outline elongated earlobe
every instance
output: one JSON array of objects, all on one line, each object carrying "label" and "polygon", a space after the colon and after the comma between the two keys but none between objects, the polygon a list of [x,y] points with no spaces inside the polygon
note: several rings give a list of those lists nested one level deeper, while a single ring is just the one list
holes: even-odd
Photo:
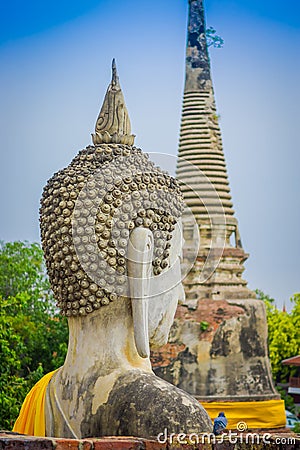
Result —
[{"label": "elongated earlobe", "polygon": [[150,356],[148,325],[148,310],[150,283],[150,278],[152,274],[152,262],[154,242],[152,232],[148,229],[139,227],[134,229],[130,235],[127,253],[127,265],[129,280],[129,286],[132,305],[135,343],[138,352],[141,357],[146,358]]}]

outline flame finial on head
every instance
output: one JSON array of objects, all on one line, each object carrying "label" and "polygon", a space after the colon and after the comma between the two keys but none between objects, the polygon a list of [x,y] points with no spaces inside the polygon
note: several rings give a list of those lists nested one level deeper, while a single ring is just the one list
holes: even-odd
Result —
[{"label": "flame finial on head", "polygon": [[113,58],[112,65],[112,80],[107,90],[102,107],[98,116],[95,128],[95,134],[92,135],[94,145],[97,145],[105,143],[112,143],[129,145],[133,145],[135,136],[131,134],[131,126],[128,112],[126,107],[124,97],[119,82],[115,60]]},{"label": "flame finial on head", "polygon": [[115,58],[113,58],[112,63],[112,84],[115,84],[119,83],[119,79],[117,73],[117,69],[116,65]]}]

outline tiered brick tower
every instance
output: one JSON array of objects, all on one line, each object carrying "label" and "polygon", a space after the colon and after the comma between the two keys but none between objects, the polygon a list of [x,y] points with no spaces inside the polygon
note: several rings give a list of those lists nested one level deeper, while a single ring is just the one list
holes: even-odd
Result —
[{"label": "tiered brick tower", "polygon": [[[160,350],[153,353],[152,361],[156,374],[191,393],[199,399],[213,416],[217,410],[225,410],[230,419],[230,425],[234,426],[241,418],[243,407],[248,411],[245,418],[248,426],[265,428],[282,426],[285,420],[283,406],[273,385],[268,357],[266,316],[263,302],[255,299],[255,294],[247,288],[247,282],[242,279],[243,265],[248,256],[243,250],[232,203],[213,91],[206,37],[203,0],[189,0],[189,16],[186,61],[186,72],[177,171],[177,177],[181,184],[186,202],[193,214],[194,220],[187,216],[184,221],[184,235],[186,246],[183,265],[192,253],[197,255],[192,269],[184,280],[186,301],[178,307],[174,324],[170,334],[169,343]],[[275,419],[268,424],[263,418],[267,412]],[[252,402],[250,409],[259,408],[250,419],[248,401]]]},{"label": "tiered brick tower", "polygon": [[[247,298],[256,296],[246,287],[247,282],[240,278],[244,269],[243,262],[249,257],[242,248],[237,221],[234,214],[222,144],[221,132],[219,127],[212,84],[209,58],[206,41],[203,1],[191,1],[190,7],[186,61],[186,78],[184,94],[177,171],[177,177],[181,182],[186,202],[192,211],[199,227],[201,244],[196,263],[185,282],[186,288],[186,295],[188,299],[203,297],[216,299]],[[202,276],[198,276],[201,271],[211,249],[214,249],[215,257],[222,256],[221,260],[213,274],[205,282]],[[192,247],[194,236],[186,232],[186,238]],[[230,243],[230,237],[234,236],[234,247]],[[218,250],[224,246],[223,254]]]}]

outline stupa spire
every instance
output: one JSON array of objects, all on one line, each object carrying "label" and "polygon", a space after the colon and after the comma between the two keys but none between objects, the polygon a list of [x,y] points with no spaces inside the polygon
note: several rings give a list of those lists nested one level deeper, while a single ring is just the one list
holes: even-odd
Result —
[{"label": "stupa spire", "polygon": [[210,89],[212,85],[211,81],[210,64],[206,38],[206,27],[204,9],[203,0],[189,0],[189,6],[190,10],[188,28],[187,39],[186,62],[186,69],[185,92],[194,91],[201,91]]},{"label": "stupa spire", "polygon": [[120,86],[115,59],[112,60],[112,79],[105,96],[102,107],[96,122],[95,130],[95,134],[92,134],[92,137],[94,145],[98,145],[104,143],[112,143],[129,145],[133,145],[135,136],[131,134],[131,125],[129,115],[125,103],[123,93]]},{"label": "stupa spire", "polygon": [[[242,278],[244,263],[248,256],[243,249],[233,208],[214,97],[206,39],[203,0],[190,0],[187,43],[186,74],[180,135],[177,175],[185,200],[194,217],[189,214],[183,216],[183,230],[185,245],[183,256],[183,266],[189,261],[189,256],[197,255],[192,268],[183,281],[186,297],[178,307],[168,344],[153,353],[152,358],[155,373],[190,393],[202,402],[213,418],[226,406],[226,415],[231,422],[231,427],[236,426],[241,416],[242,402],[251,400],[257,409],[254,414],[248,403],[242,419],[252,428],[264,428],[266,423],[264,418],[271,415],[275,419],[269,427],[281,427],[285,420],[284,407],[273,385],[267,347],[267,327],[264,302],[258,300]],[[274,401],[276,414],[270,413],[270,400]]]},{"label": "stupa spire", "polygon": [[[189,9],[186,58],[186,74],[180,136],[178,159],[176,176],[181,183],[182,190],[187,204],[192,211],[199,227],[200,237],[201,242],[196,265],[185,281],[187,298],[196,296],[202,298],[247,298],[255,295],[246,287],[247,283],[241,276],[244,270],[243,262],[247,259],[248,255],[242,249],[237,220],[234,216],[228,177],[213,89],[207,43],[205,17],[203,0],[189,0]],[[220,248],[216,252],[216,260],[223,255],[213,276],[203,283],[203,278],[198,276],[202,269],[212,243],[215,249],[218,242]],[[191,240],[191,247],[196,239],[192,235]],[[234,235],[234,243],[230,238]]]},{"label": "stupa spire", "polygon": [[[186,58],[186,74],[184,94],[177,171],[177,178],[182,181],[187,203],[191,208],[198,221],[207,219],[208,215],[225,213],[227,218],[233,218],[234,212],[232,204],[220,129],[215,104],[206,36],[206,29],[203,0],[189,0],[189,9]],[[208,178],[216,192],[207,188],[204,178],[197,175],[200,171]],[[214,198],[216,194],[220,198],[223,209],[217,208],[216,202]]]}]

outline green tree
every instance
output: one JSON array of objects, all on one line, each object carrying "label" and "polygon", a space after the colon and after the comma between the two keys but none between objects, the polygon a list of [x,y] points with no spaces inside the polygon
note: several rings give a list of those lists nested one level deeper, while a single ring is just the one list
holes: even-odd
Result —
[{"label": "green tree", "polygon": [[13,425],[25,396],[32,386],[43,374],[58,368],[63,362],[67,347],[67,326],[65,321],[57,312],[45,270],[42,250],[39,245],[19,242],[7,243],[1,242],[0,247],[0,395],[0,428],[10,429]]},{"label": "green tree", "polygon": [[208,27],[206,30],[206,34],[207,44],[208,48],[212,46],[212,47],[217,48],[222,48],[224,44],[224,40],[219,36],[216,34],[216,30],[212,27]]},{"label": "green tree", "polygon": [[288,382],[289,376],[293,376],[296,369],[290,366],[281,365],[281,361],[290,357],[300,354],[300,331],[299,327],[300,319],[300,293],[295,294],[291,299],[293,306],[291,313],[279,310],[276,306],[274,300],[257,289],[257,298],[265,301],[267,313],[268,329],[268,336],[269,354],[272,370],[273,377],[276,383],[281,383]]},{"label": "green tree", "polygon": [[27,387],[27,382],[19,374],[21,367],[21,360],[20,355],[26,351],[26,347],[22,342],[21,336],[14,331],[13,322],[13,318],[7,311],[12,303],[18,302],[13,298],[7,300],[0,297],[0,369],[1,373],[0,380],[0,408],[1,412],[0,427],[8,429],[11,428],[12,422],[17,415],[20,406],[26,393]]}]

